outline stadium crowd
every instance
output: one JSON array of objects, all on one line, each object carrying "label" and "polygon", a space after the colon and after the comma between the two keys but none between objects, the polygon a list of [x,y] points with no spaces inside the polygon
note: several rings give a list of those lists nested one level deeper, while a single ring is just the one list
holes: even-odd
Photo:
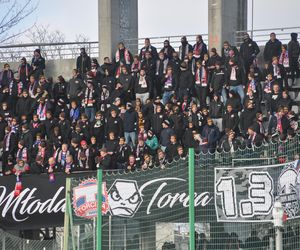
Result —
[{"label": "stadium crowd", "polygon": [[168,40],[164,41],[163,48],[159,51],[145,38],[145,45],[138,55],[134,55],[120,42],[112,60],[108,57],[104,58],[104,64],[100,65],[96,59],[91,59],[83,47],[77,60],[76,67],[69,82],[59,75],[56,81],[44,75],[45,61],[39,49],[35,50],[31,62],[27,62],[26,58],[22,58],[17,72],[13,72],[7,62],[0,74],[0,139],[2,147],[2,175],[29,173],[50,173],[61,171],[68,174],[74,171],[91,170],[101,168],[105,170],[120,169],[131,171],[159,166],[164,167],[167,162],[185,157],[187,148],[193,147],[197,152],[212,153],[219,151],[234,152],[240,148],[260,146],[263,142],[276,138],[284,139],[295,134],[298,118],[292,110],[293,101],[289,95],[289,90],[299,76],[299,65],[298,61],[300,50],[296,32],[291,34],[291,40],[288,45],[282,44],[272,32],[263,52],[265,64],[261,69],[257,63],[257,56],[260,52],[258,45],[246,33],[239,49],[225,41],[221,52],[212,47],[209,52],[201,36],[197,36],[195,45],[190,45],[186,38],[182,36],[179,51],[175,51]]}]

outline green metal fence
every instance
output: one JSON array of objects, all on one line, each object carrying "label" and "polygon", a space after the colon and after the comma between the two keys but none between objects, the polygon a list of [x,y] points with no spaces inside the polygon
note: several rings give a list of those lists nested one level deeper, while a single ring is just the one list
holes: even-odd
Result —
[{"label": "green metal fence", "polygon": [[[106,173],[103,178],[109,193],[113,196],[112,191],[115,184],[126,180],[135,180],[141,191],[140,196],[142,203],[138,210],[148,211],[141,214],[135,211],[133,216],[120,217],[106,214],[102,219],[102,225],[98,224],[95,219],[84,219],[77,216],[74,212],[67,209],[67,218],[71,223],[65,230],[65,249],[97,249],[97,234],[101,228],[101,248],[111,250],[120,249],[181,249],[259,249],[275,249],[275,243],[274,227],[271,220],[242,221],[216,221],[216,204],[207,201],[209,194],[214,197],[216,182],[215,178],[216,174],[215,169],[228,171],[247,166],[249,168],[257,166],[263,166],[259,171],[266,169],[271,165],[291,162],[299,159],[300,148],[300,134],[295,136],[284,141],[271,141],[259,147],[249,148],[245,147],[234,152],[199,153],[194,156],[192,150],[187,157],[171,163],[164,169],[155,169],[144,171],[138,171],[134,173]],[[285,223],[283,237],[283,249],[300,249],[300,221],[299,216],[289,220]],[[90,176],[80,177],[71,179],[69,191],[76,187],[84,180],[97,177],[92,172]],[[243,183],[244,190],[235,190],[240,194],[246,195],[252,183],[246,177],[247,184]],[[192,201],[187,198],[188,194],[195,192],[195,204],[201,204],[195,207],[187,205]],[[281,165],[273,170],[273,176],[279,176],[283,168]],[[158,182],[157,180],[161,181],[156,186],[144,183]],[[189,171],[189,167],[194,161],[194,171]],[[123,192],[128,186],[122,186],[117,190]],[[236,172],[236,176],[245,175],[249,169],[243,173]],[[66,192],[70,202],[72,200],[71,193]],[[123,199],[121,192],[116,199]],[[277,180],[273,188],[277,190]],[[253,183],[257,186],[261,183]]]}]

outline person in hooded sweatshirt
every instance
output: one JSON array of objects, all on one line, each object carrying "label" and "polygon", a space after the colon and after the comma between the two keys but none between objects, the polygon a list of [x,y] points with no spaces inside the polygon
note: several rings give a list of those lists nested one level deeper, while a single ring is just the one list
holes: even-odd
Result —
[{"label": "person in hooded sweatshirt", "polygon": [[291,40],[288,44],[289,60],[291,74],[291,78],[294,83],[295,78],[299,78],[299,64],[298,60],[300,53],[300,46],[298,41],[297,40],[298,34],[296,33],[291,33]]},{"label": "person in hooded sweatshirt", "polygon": [[182,62],[187,55],[188,57],[188,53],[193,51],[193,47],[192,45],[188,43],[186,36],[183,36],[181,39],[181,45],[179,47],[179,58]]}]

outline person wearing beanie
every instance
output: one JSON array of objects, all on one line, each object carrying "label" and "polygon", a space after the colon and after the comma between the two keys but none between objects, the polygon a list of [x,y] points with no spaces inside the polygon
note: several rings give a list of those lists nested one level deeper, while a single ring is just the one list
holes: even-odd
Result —
[{"label": "person wearing beanie", "polygon": [[80,51],[80,56],[77,57],[76,64],[76,68],[78,71],[82,76],[86,74],[87,72],[91,70],[91,59],[87,54],[85,50],[85,48],[81,48]]},{"label": "person wearing beanie", "polygon": [[299,43],[297,39],[298,38],[298,34],[296,33],[291,33],[291,40],[288,44],[288,52],[289,58],[290,70],[292,82],[297,78],[299,78],[299,64],[298,60],[300,53],[300,47]]},{"label": "person wearing beanie", "polygon": [[40,49],[36,49],[34,52],[33,59],[32,57],[31,64],[31,70],[32,68],[30,75],[34,75],[35,77],[35,79],[40,79],[38,78],[42,75],[44,75],[45,65],[45,59],[41,56],[41,52]]},{"label": "person wearing beanie", "polygon": [[248,34],[245,34],[243,37],[243,42],[240,47],[240,55],[244,63],[244,67],[246,72],[246,74],[248,74],[250,67],[253,63],[260,51],[260,50],[256,42],[251,39]]}]

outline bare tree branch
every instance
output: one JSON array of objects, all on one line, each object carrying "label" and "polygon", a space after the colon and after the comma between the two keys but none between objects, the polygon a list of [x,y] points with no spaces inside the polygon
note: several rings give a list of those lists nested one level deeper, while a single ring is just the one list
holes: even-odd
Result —
[{"label": "bare tree branch", "polygon": [[[14,31],[18,24],[22,23],[22,21],[32,14],[37,8],[38,4],[37,0],[28,0],[24,3],[20,3],[18,0],[14,0],[13,2],[9,0],[5,1],[4,0],[0,0],[0,8],[5,9],[7,9],[1,18],[0,25],[0,41],[8,41],[10,37],[11,38],[16,37],[24,33],[24,31],[20,31],[18,32]],[[29,28],[25,28],[26,32]]]}]

